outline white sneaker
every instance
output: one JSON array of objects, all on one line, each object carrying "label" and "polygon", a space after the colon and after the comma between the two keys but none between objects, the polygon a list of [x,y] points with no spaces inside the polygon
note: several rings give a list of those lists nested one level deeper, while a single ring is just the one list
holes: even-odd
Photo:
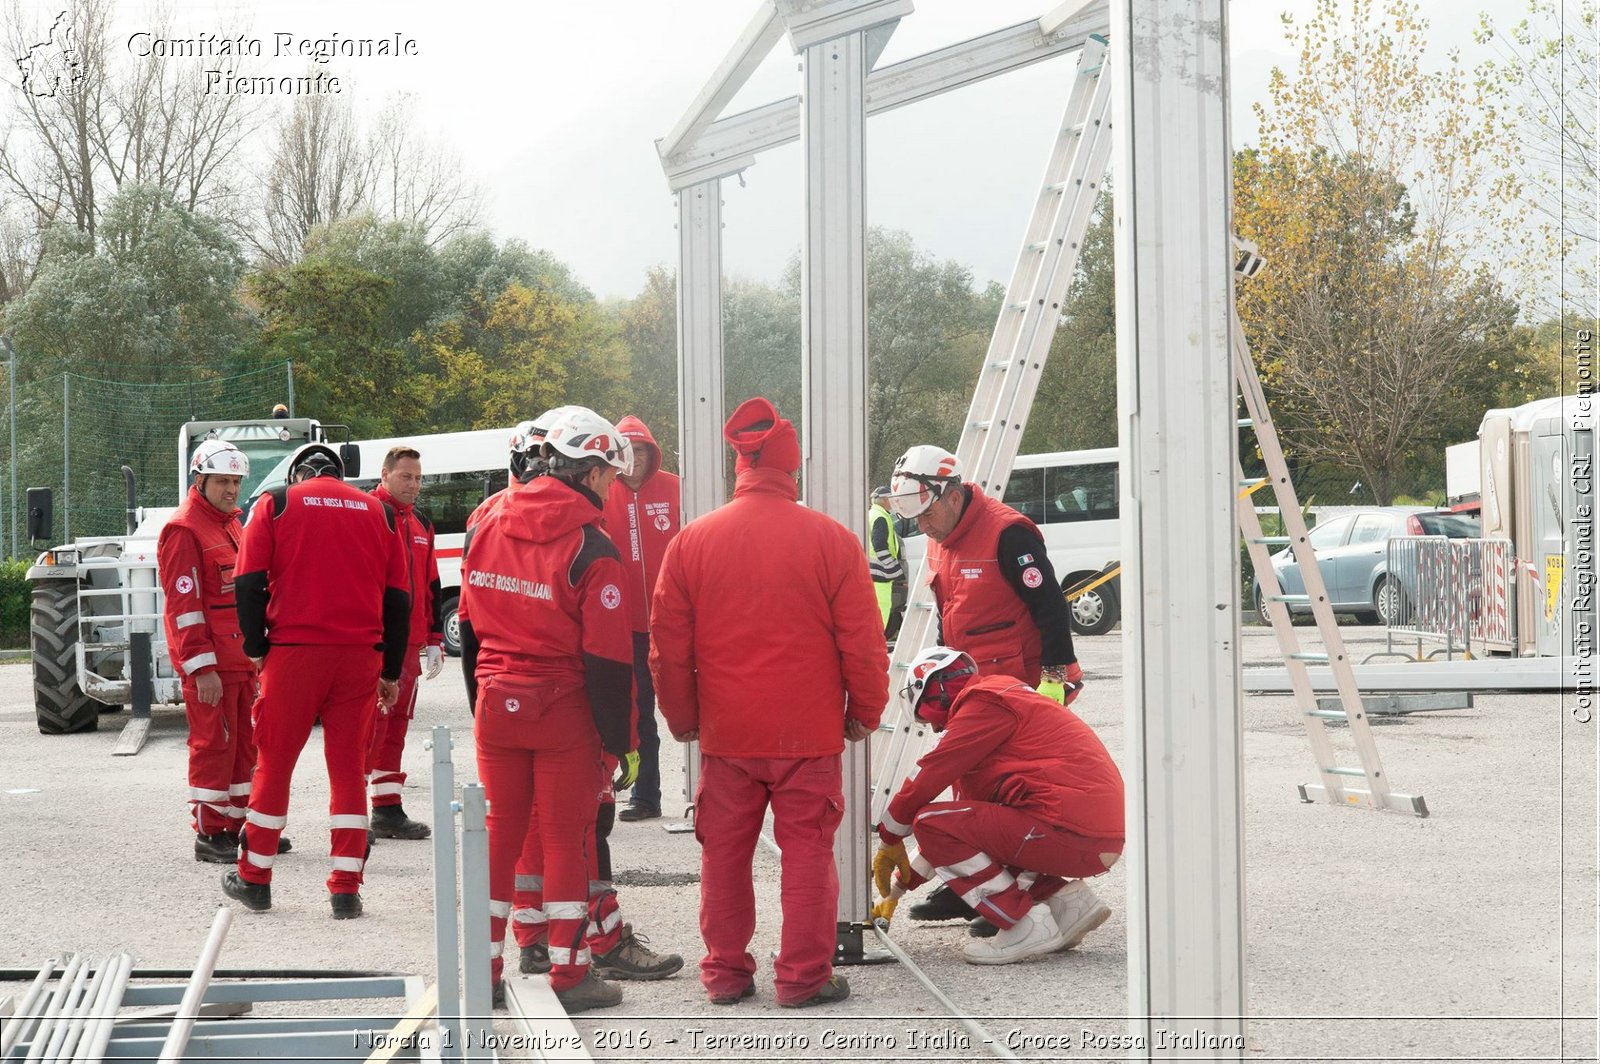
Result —
[{"label": "white sneaker", "polygon": [[968,963],[986,965],[1001,965],[1014,963],[1053,952],[1061,948],[1064,941],[1047,904],[1037,902],[1015,926],[1000,931],[991,938],[973,940],[964,947],[963,956]]},{"label": "white sneaker", "polygon": [[1084,880],[1075,880],[1047,899],[1046,903],[1061,934],[1062,943],[1058,949],[1069,950],[1077,947],[1089,933],[1103,924],[1111,915],[1111,908],[1101,901]]}]

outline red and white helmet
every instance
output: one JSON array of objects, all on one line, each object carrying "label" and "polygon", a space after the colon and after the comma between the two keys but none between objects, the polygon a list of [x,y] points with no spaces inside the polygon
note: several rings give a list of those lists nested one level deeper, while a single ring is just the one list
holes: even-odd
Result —
[{"label": "red and white helmet", "polygon": [[249,473],[249,458],[233,444],[222,440],[209,439],[202,442],[195,450],[191,458],[190,471],[192,475],[218,475],[247,477]]},{"label": "red and white helmet", "polygon": [[947,647],[933,647],[921,652],[908,664],[908,683],[898,692],[908,709],[916,718],[932,725],[936,731],[942,731],[947,723],[951,703],[967,682],[978,674],[978,667],[974,659],[963,651]]},{"label": "red and white helmet", "polygon": [[887,501],[891,510],[902,518],[913,519],[919,516],[963,480],[963,471],[956,456],[935,445],[918,445],[910,448],[895,464]]},{"label": "red and white helmet", "polygon": [[549,425],[544,439],[542,452],[554,472],[564,467],[570,468],[585,459],[597,458],[616,469],[620,475],[629,475],[632,470],[632,443],[619,432],[612,423],[586,407],[574,406],[561,409]]}]

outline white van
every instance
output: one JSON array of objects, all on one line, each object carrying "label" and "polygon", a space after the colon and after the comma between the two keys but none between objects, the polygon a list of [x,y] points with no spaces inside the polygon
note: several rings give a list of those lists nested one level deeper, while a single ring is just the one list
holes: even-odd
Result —
[{"label": "white van", "polygon": [[[1002,500],[1032,520],[1040,529],[1050,559],[1063,591],[1118,559],[1121,547],[1119,515],[1119,450],[1111,448],[1017,456]],[[1110,631],[1120,619],[1120,579],[1115,579],[1073,600],[1071,611],[1074,632],[1095,636]],[[912,522],[901,522],[902,550],[909,571],[924,559],[927,541]]]}]

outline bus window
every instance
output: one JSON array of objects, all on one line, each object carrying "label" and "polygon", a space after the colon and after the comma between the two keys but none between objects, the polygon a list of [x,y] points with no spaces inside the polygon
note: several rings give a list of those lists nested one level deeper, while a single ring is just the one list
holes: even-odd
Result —
[{"label": "bus window", "polygon": [[1007,483],[1003,498],[1005,503],[1037,524],[1043,524],[1045,519],[1044,469],[1022,469],[1013,471]]},{"label": "bus window", "polygon": [[436,535],[460,534],[465,532],[467,519],[481,502],[489,495],[505,487],[508,479],[507,469],[428,475],[424,475],[418,506],[433,521]]},{"label": "bus window", "polygon": [[1044,519],[1045,523],[1115,520],[1119,517],[1119,507],[1116,463],[1100,463],[1087,465],[1058,466],[1042,471],[1047,474],[1044,494],[1048,502]]}]

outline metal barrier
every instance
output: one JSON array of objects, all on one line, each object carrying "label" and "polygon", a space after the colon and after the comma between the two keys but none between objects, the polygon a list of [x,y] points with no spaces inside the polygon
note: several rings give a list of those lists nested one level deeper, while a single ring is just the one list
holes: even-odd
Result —
[{"label": "metal barrier", "polygon": [[1440,536],[1398,536],[1387,541],[1387,580],[1379,596],[1390,596],[1385,613],[1391,650],[1395,636],[1444,641],[1447,658],[1460,651],[1468,655],[1497,650],[1512,651],[1515,632],[1515,556],[1509,539],[1453,539]]}]

